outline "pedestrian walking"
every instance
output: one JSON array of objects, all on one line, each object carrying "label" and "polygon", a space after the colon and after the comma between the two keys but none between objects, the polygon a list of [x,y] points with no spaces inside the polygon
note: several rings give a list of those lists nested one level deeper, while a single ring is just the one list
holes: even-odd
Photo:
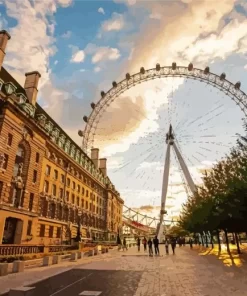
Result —
[{"label": "pedestrian walking", "polygon": [[138,236],[137,241],[138,252],[140,252],[140,244],[141,242],[139,237]]},{"label": "pedestrian walking", "polygon": [[126,248],[126,252],[128,250],[127,245],[126,238],[124,236],[123,245],[123,252]]},{"label": "pedestrian walking", "polygon": [[153,256],[153,250],[152,245],[152,241],[149,237],[148,243],[149,251],[149,256]]},{"label": "pedestrian walking", "polygon": [[176,239],[174,238],[172,238],[171,242],[172,252],[173,250],[173,255],[175,255],[176,241]]},{"label": "pedestrian walking", "polygon": [[144,253],[146,251],[147,247],[147,241],[145,237],[144,237],[143,241],[144,249]]},{"label": "pedestrian walking", "polygon": [[155,250],[155,255],[159,255],[159,240],[156,235],[155,238],[154,237],[153,242]]},{"label": "pedestrian walking", "polygon": [[166,255],[169,255],[169,242],[167,238],[165,242]]},{"label": "pedestrian walking", "polygon": [[118,250],[119,251],[120,251],[122,247],[122,244],[120,236],[118,234],[117,238]]},{"label": "pedestrian walking", "polygon": [[192,238],[189,239],[190,249],[194,248],[193,247],[193,243]]}]

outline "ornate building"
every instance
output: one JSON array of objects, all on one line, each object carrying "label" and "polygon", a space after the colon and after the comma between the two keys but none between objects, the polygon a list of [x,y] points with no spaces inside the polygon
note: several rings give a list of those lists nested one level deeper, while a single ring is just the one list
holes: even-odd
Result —
[{"label": "ornate building", "polygon": [[115,239],[117,233],[122,224],[122,213],[123,201],[107,175],[106,159],[99,159],[99,149],[92,149],[90,158],[83,151],[36,102],[40,76],[38,72],[25,73],[26,79],[23,88],[2,66],[6,48],[10,35],[5,31],[0,31],[0,244],[57,244],[70,243],[80,230],[82,237],[88,238]]}]

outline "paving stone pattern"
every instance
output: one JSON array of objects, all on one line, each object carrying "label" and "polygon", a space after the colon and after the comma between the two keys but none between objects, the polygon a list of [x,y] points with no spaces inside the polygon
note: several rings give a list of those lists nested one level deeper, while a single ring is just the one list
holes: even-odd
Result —
[{"label": "paving stone pattern", "polygon": [[[53,277],[50,270],[46,268],[49,279],[37,284],[33,284],[26,278],[25,282],[29,281],[29,286],[36,286],[36,291],[35,296],[66,296],[64,295],[75,296],[81,295],[85,291],[97,291],[102,292],[99,296],[198,296],[229,296],[233,294],[235,296],[247,296],[247,266],[243,266],[239,268],[235,266],[228,267],[223,265],[223,262],[214,257],[206,256],[199,256],[197,252],[189,249],[188,247],[176,248],[176,255],[164,255],[164,246],[160,246],[161,257],[150,257],[146,255],[143,250],[138,254],[136,247],[124,252],[119,252],[115,251],[104,257],[95,258],[90,262],[78,263],[73,265],[62,273]],[[30,273],[24,271],[22,278],[30,276]],[[12,282],[15,286],[17,279]],[[1,290],[1,283],[2,279],[0,279],[0,292]]]}]

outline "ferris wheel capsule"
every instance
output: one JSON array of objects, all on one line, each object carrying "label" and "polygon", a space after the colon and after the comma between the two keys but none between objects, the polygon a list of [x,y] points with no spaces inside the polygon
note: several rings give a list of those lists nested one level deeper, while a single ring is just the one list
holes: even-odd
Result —
[{"label": "ferris wheel capsule", "polygon": [[83,120],[87,123],[88,121],[88,117],[87,116],[83,116]]},{"label": "ferris wheel capsule", "polygon": [[114,88],[117,87],[117,82],[115,81],[113,81],[112,84]]},{"label": "ferris wheel capsule", "polygon": [[240,81],[235,84],[235,89],[240,89],[241,83]]},{"label": "ferris wheel capsule", "polygon": [[84,136],[83,132],[84,131],[80,130],[79,129],[78,134],[81,138],[82,137]]},{"label": "ferris wheel capsule", "polygon": [[172,64],[172,70],[176,70],[177,65],[176,64],[174,61]]},{"label": "ferris wheel capsule", "polygon": [[188,66],[188,70],[191,71],[193,70],[193,64],[191,62]]},{"label": "ferris wheel capsule", "polygon": [[225,80],[226,76],[225,72],[224,74],[223,72],[220,76],[220,80]]},{"label": "ferris wheel capsule", "polygon": [[208,68],[207,66],[204,70],[204,74],[207,74],[205,75],[209,74],[210,70],[209,66]]},{"label": "ferris wheel capsule", "polygon": [[101,91],[101,97],[103,98],[105,96],[105,92],[103,91]]},{"label": "ferris wheel capsule", "polygon": [[96,104],[92,102],[91,105],[92,109],[94,109],[96,105],[94,105]]},{"label": "ferris wheel capsule", "polygon": [[144,67],[141,67],[140,72],[141,74],[145,74],[145,70]]},{"label": "ferris wheel capsule", "polygon": [[156,71],[160,71],[160,67],[161,68],[159,63],[157,63],[156,66]]},{"label": "ferris wheel capsule", "polygon": [[126,79],[129,80],[131,76],[130,75],[128,72],[126,75]]}]

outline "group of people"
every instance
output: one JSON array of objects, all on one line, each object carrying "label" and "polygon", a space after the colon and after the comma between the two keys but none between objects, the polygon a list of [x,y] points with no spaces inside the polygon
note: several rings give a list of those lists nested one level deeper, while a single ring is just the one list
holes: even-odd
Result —
[{"label": "group of people", "polygon": [[[149,256],[153,256],[153,244],[154,246],[155,255],[160,255],[159,246],[159,240],[156,235],[155,237],[152,241],[150,237],[148,240],[144,237],[142,241],[142,243],[144,247],[144,253],[147,249],[147,245],[148,246],[149,252]],[[176,239],[174,238],[169,239],[171,240],[166,239],[165,242],[165,247],[167,256],[169,253],[169,244],[171,244],[171,246],[173,254],[175,254],[176,243]],[[138,236],[137,241],[138,252],[140,252],[141,240]]]}]

